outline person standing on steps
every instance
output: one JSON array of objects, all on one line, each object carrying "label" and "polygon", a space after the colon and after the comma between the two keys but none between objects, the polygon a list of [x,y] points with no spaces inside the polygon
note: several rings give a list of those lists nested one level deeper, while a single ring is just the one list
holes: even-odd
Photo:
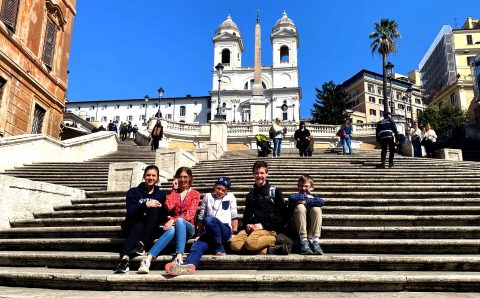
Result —
[{"label": "person standing on steps", "polygon": [[309,146],[309,141],[310,131],[305,127],[306,125],[304,121],[301,121],[299,125],[299,129],[295,131],[294,136],[294,138],[296,142],[296,146],[299,151],[299,155],[302,156],[307,156],[307,150]]},{"label": "person standing on steps", "polygon": [[343,155],[347,155],[347,150],[346,150],[348,147],[348,151],[349,155],[353,155],[351,144],[351,135],[353,131],[353,128],[348,118],[346,118],[341,126],[339,131],[341,135],[339,135],[342,145],[342,151]]},{"label": "person standing on steps", "polygon": [[376,138],[377,142],[381,145],[381,168],[385,168],[386,157],[387,145],[389,152],[389,168],[392,168],[394,165],[395,143],[399,141],[399,135],[395,124],[392,118],[390,112],[384,112],[384,116],[385,118],[378,122],[376,128]]},{"label": "person standing on steps", "polygon": [[428,124],[424,127],[424,131],[423,131],[421,144],[425,147],[426,154],[428,158],[434,158],[434,150],[435,152],[434,145],[435,141],[436,143],[437,137],[436,132],[432,129],[430,124]]},{"label": "person standing on steps", "polygon": [[415,121],[410,129],[409,134],[414,153],[413,156],[416,157],[422,157],[421,138],[422,133],[420,129],[418,127],[418,122]]},{"label": "person standing on steps", "polygon": [[159,178],[159,168],[153,164],[145,168],[143,178],[145,180],[136,187],[132,188],[127,192],[126,199],[127,216],[121,226],[126,237],[124,245],[120,254],[120,261],[114,269],[115,273],[125,273],[129,271],[129,259],[131,255],[143,255],[145,251],[145,247],[151,243],[157,231],[159,224],[165,222],[167,217],[167,212],[165,208],[166,195],[157,185]]},{"label": "person standing on steps", "polygon": [[213,187],[213,192],[206,194],[203,198],[198,217],[198,235],[200,235],[191,247],[189,255],[182,265],[175,262],[167,263],[165,267],[166,273],[173,276],[185,274],[194,274],[199,265],[202,255],[208,251],[212,253],[216,256],[221,256],[225,255],[225,250],[223,244],[229,242],[234,234],[236,234],[238,227],[237,205],[235,196],[229,190],[231,186],[231,180],[227,177],[219,177]]},{"label": "person standing on steps", "polygon": [[151,149],[152,151],[156,151],[158,149],[159,145],[159,141],[162,140],[163,136],[163,127],[160,120],[157,120],[157,121],[150,135],[151,143]]},{"label": "person standing on steps", "polygon": [[146,257],[142,261],[137,273],[142,274],[148,274],[151,262],[159,255],[172,240],[175,240],[176,257],[173,261],[183,265],[183,256],[187,240],[193,236],[195,232],[194,219],[198,208],[200,197],[199,192],[191,187],[193,180],[192,170],[187,167],[180,167],[175,174],[173,182],[173,186],[169,194],[167,194],[165,204],[169,214],[168,218],[163,227],[164,233],[153,246]]},{"label": "person standing on steps", "polygon": [[273,154],[274,157],[280,157],[281,153],[281,150],[282,140],[285,135],[287,131],[286,127],[285,126],[281,126],[281,122],[280,118],[277,117],[272,125],[271,130],[273,134],[274,149]]},{"label": "person standing on steps", "polygon": [[288,199],[288,208],[291,221],[291,225],[295,233],[299,236],[301,245],[300,250],[300,254],[312,254],[323,255],[323,251],[320,246],[320,239],[322,220],[322,212],[321,207],[325,205],[325,201],[318,196],[313,194],[314,186],[313,179],[308,175],[301,175],[297,181],[298,193],[290,195]]},{"label": "person standing on steps", "polygon": [[234,252],[250,254],[267,254],[287,255],[290,253],[293,241],[282,233],[285,227],[285,217],[286,207],[281,190],[277,187],[273,186],[267,181],[268,173],[268,167],[266,162],[262,161],[256,161],[253,166],[252,171],[255,181],[253,188],[247,195],[245,203],[245,209],[243,219],[244,229],[234,236],[231,242],[231,248]]}]

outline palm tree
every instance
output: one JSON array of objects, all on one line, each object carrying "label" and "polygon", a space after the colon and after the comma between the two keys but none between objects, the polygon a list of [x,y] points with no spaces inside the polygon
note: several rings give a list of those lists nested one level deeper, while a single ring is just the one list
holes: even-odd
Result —
[{"label": "palm tree", "polygon": [[375,31],[371,32],[369,36],[370,39],[374,39],[370,46],[372,51],[372,55],[376,52],[382,56],[383,70],[383,83],[384,113],[388,111],[387,92],[386,69],[387,59],[387,55],[396,52],[397,46],[395,39],[399,38],[400,34],[398,31],[398,24],[394,20],[386,19],[381,19],[380,24],[375,22],[374,24],[375,28]]}]

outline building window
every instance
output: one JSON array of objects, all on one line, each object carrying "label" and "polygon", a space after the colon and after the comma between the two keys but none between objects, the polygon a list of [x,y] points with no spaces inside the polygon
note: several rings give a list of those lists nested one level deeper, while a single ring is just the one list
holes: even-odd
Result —
[{"label": "building window", "polygon": [[401,92],[397,92],[396,95],[397,100],[400,100],[402,95]]},{"label": "building window", "polygon": [[376,110],[374,109],[370,109],[369,112],[370,115],[372,116],[376,116]]},{"label": "building window", "polygon": [[456,105],[457,101],[456,98],[456,94],[454,93],[453,92],[450,96],[450,104],[455,105]]},{"label": "building window", "polygon": [[167,114],[166,117],[167,119],[171,120],[172,118],[172,114]]},{"label": "building window", "polygon": [[281,46],[280,49],[280,63],[288,63],[289,61],[289,48],[286,46]]},{"label": "building window", "polygon": [[155,108],[158,108],[158,104],[159,103],[155,104]]},{"label": "building window", "polygon": [[119,109],[120,107],[120,105],[115,105],[115,109]]},{"label": "building window", "polygon": [[95,106],[90,106],[90,110],[94,110],[95,108]]},{"label": "building window", "polygon": [[374,85],[372,84],[368,84],[368,88],[367,86],[368,90],[368,92],[372,92],[373,94],[374,90]]},{"label": "building window", "polygon": [[382,95],[383,94],[383,90],[381,86],[378,86],[377,90],[379,95]]},{"label": "building window", "polygon": [[412,110],[410,106],[407,106],[407,111],[410,112]]},{"label": "building window", "polygon": [[16,23],[18,12],[19,4],[20,0],[4,0],[1,8],[0,17],[7,27],[13,31],[15,31]]},{"label": "building window", "polygon": [[173,104],[169,103],[167,105],[168,107],[172,107],[170,106]]},{"label": "building window", "polygon": [[180,116],[183,117],[186,115],[186,107],[184,106],[180,106]]},{"label": "building window", "polygon": [[107,105],[103,105],[102,108],[102,110],[106,110],[107,109]]},{"label": "building window", "polygon": [[473,45],[473,42],[472,35],[466,35],[467,43],[467,45]]},{"label": "building window", "polygon": [[127,118],[127,121],[132,121],[133,120],[133,116],[131,115],[130,114]]},{"label": "building window", "polygon": [[365,123],[361,120],[357,120],[356,123]]},{"label": "building window", "polygon": [[92,121],[95,121],[95,117],[91,116],[92,117],[86,117],[86,121],[90,121],[88,122]]},{"label": "building window", "polygon": [[145,120],[145,115],[140,115],[139,118],[139,120],[143,120],[141,121]]},{"label": "building window", "polygon": [[102,123],[103,122],[107,122],[107,118],[108,117],[104,116],[102,117],[101,118]]},{"label": "building window", "polygon": [[417,109],[416,112],[417,117],[422,111],[422,109]]},{"label": "building window", "polygon": [[369,98],[369,102],[372,103],[376,103],[375,97],[370,96]]},{"label": "building window", "polygon": [[114,119],[114,121],[119,122],[120,120],[120,116],[115,116]]},{"label": "building window", "polygon": [[42,129],[44,117],[46,113],[46,110],[36,104],[35,107],[33,120],[32,127],[32,134],[40,134],[42,133]]},{"label": "building window", "polygon": [[288,116],[287,112],[283,112],[282,115],[282,120],[284,121],[288,120]]},{"label": "building window", "polygon": [[53,65],[53,60],[55,48],[55,44],[57,31],[57,27],[56,26],[52,21],[48,20],[47,23],[45,34],[44,46],[43,51],[42,60],[45,65],[50,69],[52,69]]},{"label": "building window", "polygon": [[130,109],[134,106],[132,104],[128,104],[127,107],[127,109]]},{"label": "building window", "polygon": [[383,99],[379,99],[379,104],[383,105]]},{"label": "building window", "polygon": [[224,65],[230,65],[230,50],[228,49],[223,49],[222,52],[222,58],[221,63]]},{"label": "building window", "polygon": [[417,104],[421,104],[422,103],[421,100],[422,99],[416,98],[415,99],[415,103]]},{"label": "building window", "polygon": [[405,106],[402,104],[398,104],[398,109],[403,110],[404,110]]},{"label": "building window", "polygon": [[197,106],[198,104],[197,100],[196,102],[195,100],[194,105]]},{"label": "building window", "polygon": [[80,111],[81,109],[81,107],[79,106],[77,106],[77,111]]},{"label": "building window", "polygon": [[208,99],[207,104],[207,108],[211,108],[211,99]]},{"label": "building window", "polygon": [[472,66],[475,60],[475,57],[473,56],[468,56],[467,59],[467,64],[468,66]]}]

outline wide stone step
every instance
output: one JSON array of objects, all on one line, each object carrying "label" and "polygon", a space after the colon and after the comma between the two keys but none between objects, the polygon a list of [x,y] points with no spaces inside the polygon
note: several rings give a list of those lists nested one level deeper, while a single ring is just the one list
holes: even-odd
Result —
[{"label": "wide stone step", "polygon": [[281,270],[219,270],[215,271],[207,270],[199,270],[196,274],[180,276],[173,278],[166,276],[163,271],[153,271],[150,275],[124,274],[113,274],[111,270],[90,270],[19,267],[0,267],[0,279],[5,286],[37,287],[46,288],[121,291],[129,290],[142,291],[156,291],[163,290],[168,291],[181,289],[185,291],[209,291],[213,292],[226,291],[242,292],[247,291],[291,291],[292,289],[311,292],[340,291],[350,292],[355,291],[425,291],[429,290],[455,292],[477,292],[480,288],[480,276],[478,272],[434,271],[344,271],[322,270],[301,271]]},{"label": "wide stone step", "polygon": [[[474,226],[453,226],[433,227],[429,226],[409,227],[396,226],[394,227],[360,227],[338,226],[322,226],[322,239],[328,239],[343,238],[350,239],[354,238],[359,239],[380,239],[384,238],[397,239],[411,238],[426,239],[476,239],[480,238],[480,227]],[[75,227],[67,226],[65,227],[37,227],[15,228],[0,230],[0,238],[5,239],[34,238],[32,239],[47,238],[81,238],[90,237],[94,238],[103,237],[123,237],[120,226],[77,226]]]},{"label": "wide stone step", "polygon": [[[342,254],[328,253],[322,256],[313,256],[293,254],[286,256],[259,255],[249,256],[228,254],[221,258],[210,255],[203,255],[199,271],[236,270],[292,270],[334,270],[368,270],[391,271],[399,270],[406,271],[420,270],[425,271],[447,271],[452,270],[461,271],[480,271],[480,255],[423,255],[367,254]],[[59,251],[32,251],[27,253],[15,251],[1,251],[0,256],[0,266],[34,267],[92,269],[102,269],[111,270],[118,261],[118,254],[109,252]],[[172,260],[172,255],[160,255],[152,262],[151,269],[153,273],[157,272],[161,273],[164,269],[164,265]],[[136,257],[130,260],[130,275],[133,275],[138,267],[142,257]]]}]

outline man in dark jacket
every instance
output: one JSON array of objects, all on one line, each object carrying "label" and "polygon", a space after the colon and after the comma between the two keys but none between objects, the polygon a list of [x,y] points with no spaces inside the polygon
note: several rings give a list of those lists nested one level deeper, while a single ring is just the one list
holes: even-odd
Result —
[{"label": "man in dark jacket", "polygon": [[385,118],[378,122],[376,128],[376,137],[377,141],[381,146],[381,167],[385,168],[386,155],[387,147],[388,145],[389,155],[389,166],[391,169],[394,165],[393,161],[395,152],[395,142],[398,142],[399,138],[398,132],[395,124],[392,118],[390,112],[385,112],[384,115]]},{"label": "man in dark jacket", "polygon": [[309,146],[309,139],[310,134],[309,130],[305,127],[306,125],[304,121],[300,121],[299,129],[295,131],[294,136],[295,142],[296,140],[296,146],[299,150],[300,157],[301,156],[307,156],[307,150]]},{"label": "man in dark jacket", "polygon": [[253,174],[255,179],[255,183],[252,189],[247,196],[245,204],[245,209],[243,219],[244,230],[240,231],[232,240],[231,245],[232,250],[236,252],[256,253],[265,254],[279,254],[286,255],[291,251],[292,240],[281,233],[285,226],[285,217],[286,205],[280,189],[271,185],[267,180],[268,174],[268,167],[265,161],[256,161],[253,167]]}]

